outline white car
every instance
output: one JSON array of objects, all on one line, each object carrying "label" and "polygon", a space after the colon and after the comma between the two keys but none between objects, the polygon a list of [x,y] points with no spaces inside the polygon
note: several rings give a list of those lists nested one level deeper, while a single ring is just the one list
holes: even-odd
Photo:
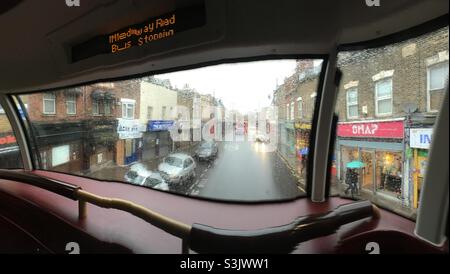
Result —
[{"label": "white car", "polygon": [[169,190],[169,186],[160,174],[161,173],[144,170],[140,170],[139,172],[138,170],[138,175],[135,179],[133,183],[138,185],[147,187],[157,189],[168,191]]},{"label": "white car", "polygon": [[267,143],[271,141],[270,140],[268,136],[264,134],[258,134],[257,136],[256,134],[255,141],[263,143]]},{"label": "white car", "polygon": [[171,154],[164,158],[163,162],[158,166],[158,170],[161,174],[164,179],[173,187],[179,186],[194,178],[195,178],[195,170],[196,164],[193,158],[187,154],[179,153]]},{"label": "white car", "polygon": [[136,163],[136,164],[131,165],[129,171],[126,172],[124,176],[125,181],[133,183],[138,174],[139,171],[147,171],[147,169],[144,165],[140,163]]},{"label": "white car", "polygon": [[131,166],[129,171],[125,174],[124,179],[128,182],[137,185],[139,185],[158,189],[165,190],[169,190],[168,185],[159,173],[157,172],[148,171],[143,164],[138,163]]}]

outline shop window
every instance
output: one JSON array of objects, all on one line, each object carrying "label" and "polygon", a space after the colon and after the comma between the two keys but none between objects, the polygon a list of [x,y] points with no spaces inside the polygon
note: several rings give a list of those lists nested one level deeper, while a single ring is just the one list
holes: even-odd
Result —
[{"label": "shop window", "polygon": [[448,80],[449,71],[448,62],[440,62],[440,63],[432,65],[428,67],[427,76],[427,85],[428,89],[427,96],[427,103],[428,111],[438,111],[444,96],[444,91],[446,84]]},{"label": "shop window", "polygon": [[70,115],[75,115],[76,113],[76,96],[74,95],[66,95],[66,113]]},{"label": "shop window", "polygon": [[401,152],[383,151],[376,151],[376,158],[377,165],[376,169],[377,171],[376,173],[377,191],[381,191],[386,193],[395,195],[397,198],[401,198],[402,182],[403,177],[402,166],[403,161]]},{"label": "shop window", "polygon": [[55,94],[51,93],[44,93],[43,98],[43,113],[46,114],[56,114],[56,98]]},{"label": "shop window", "polygon": [[341,166],[340,171],[341,169],[340,179],[344,180],[349,163],[360,160],[359,159],[359,149],[356,147],[341,146],[341,154],[340,152],[341,158]]},{"label": "shop window", "polygon": [[375,85],[375,103],[376,115],[378,116],[382,116],[391,115],[392,113],[392,78],[387,78],[389,79],[385,79],[377,81]]},{"label": "shop window", "polygon": [[358,95],[357,90],[356,88],[352,88],[348,90],[347,91],[346,101],[347,103],[347,118],[357,118],[358,116]]}]

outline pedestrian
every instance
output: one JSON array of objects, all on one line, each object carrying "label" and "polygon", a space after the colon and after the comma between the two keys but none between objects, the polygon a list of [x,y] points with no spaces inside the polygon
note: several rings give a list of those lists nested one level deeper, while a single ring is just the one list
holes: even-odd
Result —
[{"label": "pedestrian", "polygon": [[301,158],[301,172],[302,176],[306,167],[307,160],[307,156],[306,155],[302,155]]},{"label": "pedestrian", "polygon": [[358,174],[355,170],[351,169],[347,169],[346,176],[346,182],[348,185],[347,189],[345,191],[346,196],[349,190],[351,191],[352,198],[353,198],[355,193],[357,193],[358,189]]}]

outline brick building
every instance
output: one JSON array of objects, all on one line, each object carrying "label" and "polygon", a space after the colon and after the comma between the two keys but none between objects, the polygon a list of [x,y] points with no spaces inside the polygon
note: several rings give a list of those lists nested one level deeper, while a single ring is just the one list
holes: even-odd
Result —
[{"label": "brick building", "polygon": [[[335,153],[337,161],[337,179],[343,183],[350,162],[361,162],[363,167],[358,170],[360,195],[409,216],[413,216],[418,205],[421,184],[425,170],[431,131],[439,108],[443,99],[445,83],[448,79],[448,27],[413,39],[383,47],[351,52],[340,53],[338,65],[343,73],[336,104],[336,112],[339,116]],[[427,138],[427,144],[417,145],[423,138]]]},{"label": "brick building", "polygon": [[[333,168],[333,180],[338,182],[342,193],[345,187],[346,171],[354,164],[362,163],[358,171],[359,196],[392,209],[403,215],[414,217],[419,202],[420,190],[425,171],[432,128],[435,122],[437,112],[443,99],[445,85],[448,80],[448,27],[444,28],[416,38],[379,48],[338,53],[338,66],[343,74],[336,100],[336,113],[339,118]],[[296,71],[274,90],[273,105],[278,107],[280,141],[278,147],[279,152],[298,173],[302,175],[302,159],[306,156],[312,117],[314,107],[320,66],[314,66],[314,61],[302,60],[297,62]]]},{"label": "brick building", "polygon": [[21,96],[22,100],[27,100],[27,111],[32,127],[33,138],[39,144],[40,162],[44,169],[50,169],[62,172],[88,173],[112,162],[122,165],[137,160],[139,156],[139,134],[133,126],[139,115],[139,92],[136,92],[139,83],[135,81],[123,81],[112,83],[102,83],[67,89],[61,91],[45,92]]},{"label": "brick building", "polygon": [[277,107],[278,111],[278,141],[278,151],[296,171],[300,176],[300,183],[304,188],[304,181],[306,177],[306,161],[308,152],[311,124],[317,92],[318,81],[321,65],[313,60],[299,60],[296,65],[295,72],[284,80],[284,83],[277,87],[273,96],[273,105]]}]

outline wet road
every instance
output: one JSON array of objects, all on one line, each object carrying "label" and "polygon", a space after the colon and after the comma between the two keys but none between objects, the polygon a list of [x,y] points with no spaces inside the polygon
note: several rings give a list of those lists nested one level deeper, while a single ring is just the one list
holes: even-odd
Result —
[{"label": "wet road", "polygon": [[254,142],[219,142],[219,155],[217,159],[210,163],[197,162],[197,177],[191,186],[186,191],[189,195],[228,200],[253,201],[285,199],[295,197],[303,193],[297,186],[297,179],[286,165],[277,154],[276,152],[264,152],[265,144]]},{"label": "wet road", "polygon": [[[265,151],[267,145],[255,142],[242,141],[240,142],[218,142],[219,148],[219,152],[218,156],[215,160],[208,162],[201,162],[197,161],[196,174],[196,178],[177,191],[187,195],[224,200],[245,201],[263,201],[285,199],[292,198],[305,193],[297,187],[297,179],[291,171],[276,152],[269,152]],[[113,181],[123,181],[125,172],[129,170],[129,166],[125,167],[111,166],[91,173],[87,176],[94,178]],[[156,170],[161,159],[156,159],[142,163],[150,170]],[[183,152],[191,155],[195,148],[192,148],[188,151]]]}]

